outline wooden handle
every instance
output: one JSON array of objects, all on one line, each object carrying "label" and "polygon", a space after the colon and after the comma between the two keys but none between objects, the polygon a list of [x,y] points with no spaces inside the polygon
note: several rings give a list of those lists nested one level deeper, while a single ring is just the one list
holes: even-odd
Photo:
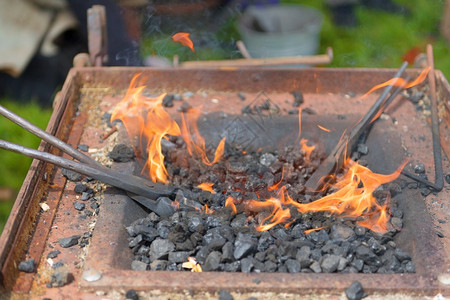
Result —
[{"label": "wooden handle", "polygon": [[231,68],[236,67],[246,67],[269,66],[283,65],[298,64],[319,65],[324,64],[328,64],[332,61],[333,57],[333,53],[332,48],[327,48],[327,54],[316,55],[310,56],[295,56],[285,57],[263,58],[249,58],[230,60],[221,60],[199,61],[189,61],[178,64],[180,68],[220,68],[227,67]]}]

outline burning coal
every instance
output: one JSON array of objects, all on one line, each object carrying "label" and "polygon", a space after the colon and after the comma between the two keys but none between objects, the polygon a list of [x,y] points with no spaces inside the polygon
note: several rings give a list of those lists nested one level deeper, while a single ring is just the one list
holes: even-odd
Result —
[{"label": "burning coal", "polygon": [[[195,119],[199,114],[198,110],[190,110],[185,118],[183,114],[183,125],[181,131],[178,125],[164,109],[162,104],[165,94],[155,98],[146,97],[142,95],[145,86],[141,84],[144,80],[139,81],[139,75],[136,75],[132,80],[129,88],[124,98],[116,107],[111,117],[111,120],[120,119],[126,128],[130,138],[137,138],[137,144],[133,144],[136,153],[142,153],[147,152],[147,159],[144,168],[148,173],[152,181],[168,183],[168,175],[164,163],[164,156],[162,152],[161,143],[162,139],[169,135],[174,136],[178,136],[182,134],[188,146],[188,150],[191,155],[198,154],[206,164],[211,165],[218,161],[222,155],[225,140],[221,141],[215,153],[214,159],[211,163],[206,155],[204,141],[197,131],[195,124]],[[194,130],[194,135],[190,134],[190,130]],[[194,119],[190,116],[194,114]]]},{"label": "burning coal", "polygon": [[[261,221],[256,230],[265,231],[281,223],[288,227],[295,219],[290,212],[294,209],[301,214],[312,212],[326,212],[346,217],[358,218],[357,224],[368,228],[376,232],[383,233],[387,231],[387,224],[389,217],[387,210],[388,200],[381,206],[372,194],[380,186],[397,178],[404,164],[395,172],[389,175],[376,174],[366,167],[360,165],[352,160],[348,160],[345,165],[344,172],[335,178],[335,182],[332,186],[333,192],[309,203],[301,203],[305,192],[290,194],[289,184],[283,179],[285,172],[295,172],[295,170],[283,171],[280,179],[263,190],[255,190],[256,198],[237,199],[233,196],[233,192],[244,192],[240,186],[231,186],[216,191],[227,197],[226,204],[233,212],[237,212],[236,205],[252,214],[259,211],[269,212]],[[200,160],[203,164],[210,168],[222,161],[225,151],[225,137],[221,140],[214,152],[213,159],[208,158],[211,149],[206,149],[205,142],[197,127],[197,120],[202,115],[201,108],[191,108],[185,113],[181,113],[181,125],[174,121],[170,115],[163,109],[162,102],[164,95],[154,98],[144,97],[142,93],[145,87],[142,80],[137,74],[133,79],[126,95],[113,112],[112,119],[120,119],[124,124],[130,137],[137,139],[136,153],[148,153],[144,168],[153,182],[171,183],[171,176],[167,171],[165,164],[165,158],[161,145],[162,138],[168,140],[174,137],[181,137],[191,158]],[[315,149],[315,145],[308,145],[308,141],[301,137],[301,112],[299,115],[299,151],[305,164],[310,164],[311,155]],[[197,182],[198,188],[214,193],[216,184],[209,182]],[[241,174],[242,180],[251,180],[251,176]],[[424,79],[422,75],[414,83]],[[206,168],[203,172],[210,172]],[[186,158],[182,165],[187,163]],[[373,89],[383,86],[382,84]]]},{"label": "burning coal", "polygon": [[[267,272],[335,272],[394,273],[415,272],[415,267],[409,254],[399,249],[393,239],[394,235],[402,229],[402,212],[398,206],[395,195],[401,187],[395,183],[387,184],[397,178],[406,163],[401,164],[396,171],[388,175],[376,174],[364,165],[350,159],[345,160],[342,168],[326,176],[331,178],[323,190],[307,192],[306,183],[324,159],[320,147],[302,136],[301,111],[293,124],[298,123],[298,135],[292,137],[292,143],[279,147],[277,151],[250,150],[241,144],[218,136],[213,144],[202,136],[198,126],[204,119],[214,120],[214,116],[204,116],[200,107],[192,108],[186,105],[180,105],[181,116],[175,120],[174,114],[168,114],[162,106],[164,96],[149,98],[142,95],[144,86],[137,75],[133,80],[126,95],[111,117],[123,120],[139,158],[145,159],[143,165],[152,180],[182,187],[170,205],[176,210],[171,216],[161,216],[154,212],[125,228],[130,236],[129,245],[134,254],[133,269],[169,270]],[[394,83],[410,87],[410,83],[392,80],[373,89]],[[270,109],[272,105],[266,101],[261,107],[247,107],[251,110]],[[333,134],[335,129],[316,124],[325,134]],[[369,116],[370,123],[379,117],[377,113]],[[344,132],[339,143],[349,141]],[[424,79],[427,69],[413,84]],[[157,167],[149,161],[153,158],[160,162]],[[152,147],[154,140],[161,145]],[[161,178],[153,174],[165,174]],[[246,143],[245,138],[238,141]]]}]

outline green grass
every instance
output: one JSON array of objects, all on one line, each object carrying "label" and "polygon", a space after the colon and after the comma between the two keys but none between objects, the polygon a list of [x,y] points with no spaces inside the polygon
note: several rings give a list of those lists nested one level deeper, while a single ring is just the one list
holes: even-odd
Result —
[{"label": "green grass", "polygon": [[[3,150],[0,150],[0,187],[6,187],[11,188],[17,191],[19,190],[30,166],[32,159],[18,154]],[[42,108],[35,103],[21,104],[16,103],[8,99],[0,99],[0,104],[5,107],[31,122],[40,128],[45,129],[51,114],[51,110]],[[0,117],[0,139],[8,141],[32,148],[38,148],[40,139],[16,125],[4,117]],[[0,201],[0,233],[3,228],[13,203],[12,201]]]},{"label": "green grass", "polygon": [[325,22],[322,34],[322,46],[329,45],[333,47],[336,57],[331,66],[340,67],[344,66],[355,67],[396,67],[401,64],[403,55],[413,47],[418,47],[424,53],[426,44],[430,42],[436,46],[436,67],[440,68],[440,60],[446,63],[442,66],[447,66],[449,60],[441,50],[445,49],[448,55],[448,49],[445,41],[439,34],[440,13],[443,5],[437,1],[408,1],[410,14],[406,15],[399,15],[362,7],[358,7],[356,13],[359,23],[359,27],[346,29],[333,26],[329,22]]},{"label": "green grass", "polygon": [[330,14],[321,1],[289,1],[293,3],[300,3],[316,7],[324,13],[324,22],[321,34],[321,51],[325,52],[326,47],[330,46],[333,48],[335,57],[329,67],[354,67],[395,68],[401,65],[403,55],[413,47],[417,47],[425,54],[426,43],[432,43],[434,50],[435,66],[443,71],[446,76],[450,76],[450,55],[448,44],[440,34],[439,29],[444,5],[444,1],[412,0],[397,0],[396,3],[405,7],[409,13],[405,14],[396,14],[368,8],[359,5],[355,11],[359,25],[354,28],[336,27],[332,22]]}]

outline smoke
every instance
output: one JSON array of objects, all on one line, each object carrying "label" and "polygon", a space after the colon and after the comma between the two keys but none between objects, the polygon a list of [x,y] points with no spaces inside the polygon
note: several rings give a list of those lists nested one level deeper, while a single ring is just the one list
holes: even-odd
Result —
[{"label": "smoke", "polygon": [[125,66],[138,66],[142,65],[142,62],[140,58],[138,45],[137,44],[131,48],[127,48],[120,51],[115,55],[115,59],[116,65]]}]

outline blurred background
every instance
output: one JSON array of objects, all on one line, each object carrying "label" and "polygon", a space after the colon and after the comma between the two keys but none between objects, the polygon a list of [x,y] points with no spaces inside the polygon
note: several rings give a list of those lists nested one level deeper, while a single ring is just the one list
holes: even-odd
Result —
[{"label": "blurred background", "polygon": [[[450,5],[443,0],[262,0],[101,0],[97,1],[53,0],[0,0],[0,104],[15,112],[40,127],[45,129],[51,114],[54,95],[60,89],[71,66],[75,54],[87,51],[86,10],[94,4],[105,5],[108,25],[108,66],[140,66],[171,67],[175,54],[180,62],[191,61],[235,59],[243,58],[236,45],[237,40],[243,40],[252,57],[311,55],[326,53],[327,47],[332,47],[334,54],[333,62],[323,67],[349,67],[398,68],[405,59],[412,65],[420,65],[420,53],[424,53],[427,42],[434,47],[435,67],[443,71],[446,78],[450,77],[450,59],[448,43],[450,39]],[[3,228],[17,193],[21,186],[31,163],[30,158],[0,150],[0,233]],[[0,116],[0,138],[36,149],[41,141],[4,118]],[[187,32],[194,45],[195,51],[173,40],[172,36],[178,32]]]}]

